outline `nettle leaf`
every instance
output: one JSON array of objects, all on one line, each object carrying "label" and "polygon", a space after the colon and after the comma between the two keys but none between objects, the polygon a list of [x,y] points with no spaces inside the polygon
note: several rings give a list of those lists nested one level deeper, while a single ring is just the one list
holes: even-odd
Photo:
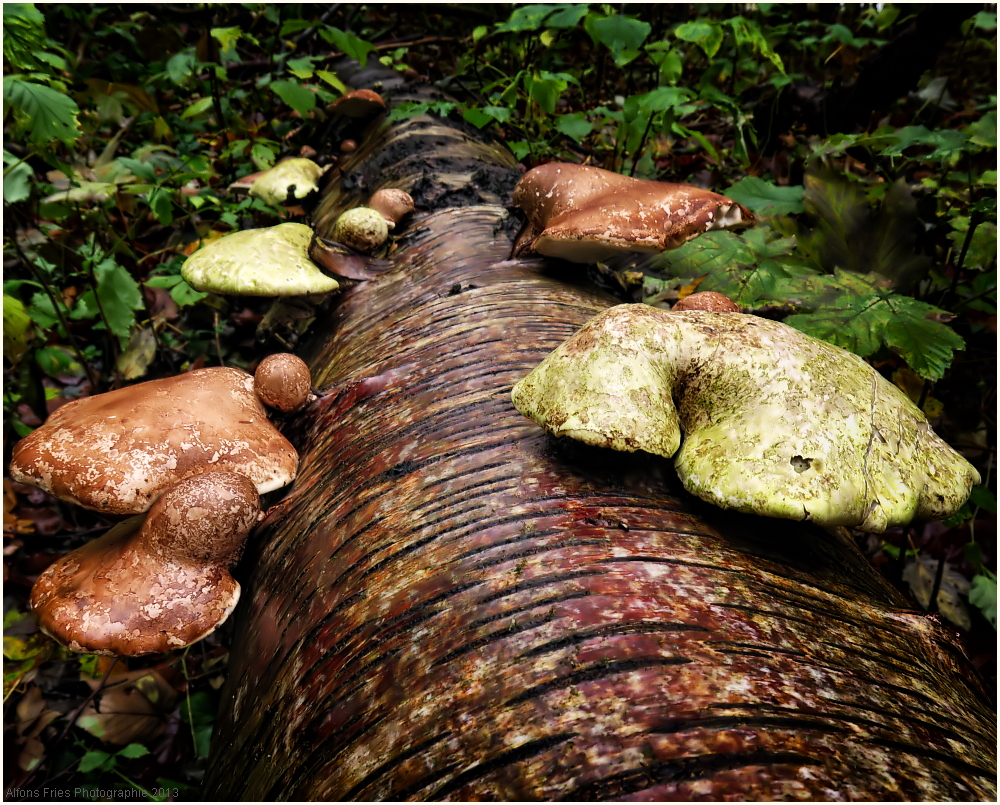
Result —
[{"label": "nettle leaf", "polygon": [[701,21],[690,21],[682,24],[674,31],[674,35],[679,39],[697,44],[703,50],[709,59],[713,58],[721,46],[724,36],[722,28],[718,24]]},{"label": "nettle leaf", "polygon": [[45,85],[18,79],[13,76],[5,76],[3,80],[3,93],[5,102],[27,116],[30,122],[25,133],[29,141],[37,145],[44,145],[57,140],[69,145],[74,143],[82,133],[77,120],[79,109],[77,105],[70,97]]},{"label": "nettle leaf", "polygon": [[595,43],[604,44],[611,52],[616,65],[621,67],[633,61],[639,54],[641,46],[651,31],[651,25],[633,18],[618,14],[613,14],[606,17],[600,17],[595,14],[588,14],[584,26]]},{"label": "nettle leaf", "polygon": [[940,380],[953,358],[953,352],[964,348],[964,340],[938,319],[950,317],[945,311],[909,297],[885,292],[879,292],[868,296],[844,294],[829,306],[816,312],[791,316],[784,321],[788,325],[865,357],[872,354],[883,344],[901,356],[918,375],[930,380]]},{"label": "nettle leaf", "polygon": [[119,338],[123,350],[127,345],[135,318],[134,311],[143,309],[143,299],[139,286],[126,269],[119,265],[112,258],[107,258],[95,267],[94,272],[97,280],[96,293],[111,332]]},{"label": "nettle leaf", "polygon": [[358,61],[361,67],[365,67],[369,53],[377,53],[377,48],[371,43],[333,26],[325,26],[320,29],[320,34],[329,42],[342,51],[345,55]]},{"label": "nettle leaf", "polygon": [[270,88],[286,103],[304,117],[316,107],[316,95],[296,81],[285,80],[271,82]]},{"label": "nettle leaf", "polygon": [[96,750],[86,752],[79,761],[78,770],[84,773],[92,771],[105,765],[113,757],[108,753]]},{"label": "nettle leaf", "polygon": [[756,214],[763,215],[785,215],[803,212],[805,208],[803,202],[804,186],[780,187],[757,177],[749,176],[721,192],[723,194],[743,205]]}]

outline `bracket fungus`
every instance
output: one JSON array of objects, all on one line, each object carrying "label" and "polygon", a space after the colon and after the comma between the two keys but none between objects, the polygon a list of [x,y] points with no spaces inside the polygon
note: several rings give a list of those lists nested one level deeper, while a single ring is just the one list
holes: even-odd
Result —
[{"label": "bracket fungus", "polygon": [[232,233],[209,243],[190,256],[181,267],[181,275],[195,290],[223,294],[279,297],[329,293],[339,288],[337,281],[323,273],[309,257],[309,247],[314,233],[309,226],[296,223],[284,223],[275,226]]},{"label": "bracket fungus", "polygon": [[239,369],[219,367],[194,371],[175,377],[150,381],[71,402],[56,410],[44,424],[15,445],[9,473],[17,481],[35,485],[63,499],[113,515],[145,512],[165,489],[190,476],[212,469],[237,472],[249,478],[261,494],[283,487],[294,479],[299,459],[294,448],[268,420],[265,409],[254,391],[254,378]]},{"label": "bracket fungus", "polygon": [[724,196],[693,186],[635,179],[598,168],[564,163],[549,163],[529,170],[514,188],[513,204],[526,214],[527,222],[515,245],[515,257],[532,250],[543,255],[583,263],[594,263],[623,253],[638,252],[654,253],[674,248],[709,230],[748,226],[755,222],[752,214],[736,202]]},{"label": "bracket fungus", "polygon": [[136,516],[117,525],[103,536],[67,554],[44,571],[31,590],[31,606],[43,631],[73,651],[107,655],[131,656],[168,651],[190,645],[211,633],[229,616],[239,600],[240,587],[228,570],[238,560],[246,536],[259,519],[259,498],[253,483],[245,476],[230,472],[206,472],[180,482],[161,496],[146,516]]},{"label": "bracket fungus", "polygon": [[249,188],[249,195],[259,198],[268,203],[278,205],[291,201],[300,201],[318,191],[318,180],[326,170],[310,159],[302,158],[290,158],[280,162],[272,168],[260,174]]},{"label": "bracket fungus", "polygon": [[711,291],[695,292],[676,302],[670,310],[674,312],[681,312],[687,310],[699,310],[723,313],[741,313],[740,307],[728,297],[720,293]]},{"label": "bracket fungus", "polygon": [[568,436],[592,445],[674,457],[679,477],[690,492],[718,506],[756,514],[853,527],[878,533],[916,518],[946,518],[961,506],[980,477],[971,465],[935,434],[921,412],[904,394],[859,357],[779,323],[748,315],[702,311],[668,312],[639,304],[615,306],[590,321],[513,388],[512,399],[517,410],[557,436]]}]

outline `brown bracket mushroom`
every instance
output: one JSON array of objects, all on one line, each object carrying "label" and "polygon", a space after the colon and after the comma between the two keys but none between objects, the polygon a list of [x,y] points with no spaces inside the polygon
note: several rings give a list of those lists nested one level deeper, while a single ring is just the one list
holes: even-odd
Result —
[{"label": "brown bracket mushroom", "polygon": [[729,198],[697,187],[636,179],[594,167],[549,162],[525,173],[514,189],[513,204],[526,214],[527,222],[514,247],[514,257],[531,250],[546,256],[584,263],[594,263],[622,253],[635,252],[654,253],[677,247],[705,231],[751,225],[755,220],[750,212]]},{"label": "brown bracket mushroom", "polygon": [[517,410],[557,436],[567,436],[592,445],[675,457],[675,469],[688,491],[720,507],[770,516],[849,526],[878,533],[916,518],[950,517],[963,503],[980,477],[974,467],[935,434],[919,409],[898,389],[858,356],[777,322],[748,315],[702,311],[669,312],[636,304],[615,306],[590,321],[514,387],[511,398]]},{"label": "brown bracket mushroom", "polygon": [[296,450],[268,420],[265,409],[254,390],[254,378],[239,369],[216,367],[140,384],[73,401],[54,412],[44,424],[15,445],[9,474],[17,481],[35,485],[63,499],[92,509],[115,514],[132,514],[146,511],[161,493],[183,479],[212,469],[233,471],[250,478],[261,494],[288,485],[296,476],[298,457]]},{"label": "brown bracket mushroom", "polygon": [[244,539],[260,517],[257,488],[246,476],[230,472],[207,472],[182,481],[162,495],[146,516],[133,517],[54,563],[40,575],[31,592],[31,606],[41,630],[72,651],[106,655],[133,656],[182,648],[204,638],[224,622],[239,601],[240,587],[228,570],[239,559]]},{"label": "brown bracket mushroom", "polygon": [[384,111],[386,106],[385,101],[378,93],[368,89],[362,89],[349,92],[332,103],[330,107],[331,111],[353,119],[363,119],[372,117]]}]

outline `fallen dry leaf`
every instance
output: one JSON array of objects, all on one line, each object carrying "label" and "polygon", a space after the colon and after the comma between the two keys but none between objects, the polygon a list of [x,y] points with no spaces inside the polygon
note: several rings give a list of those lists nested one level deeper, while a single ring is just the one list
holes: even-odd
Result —
[{"label": "fallen dry leaf", "polygon": [[[176,705],[177,693],[156,670],[141,670],[113,675],[109,684],[102,690],[94,704],[86,708],[77,720],[77,725],[101,740],[120,745],[125,745],[134,742],[144,744],[163,733],[167,717]],[[88,678],[83,679],[96,690],[101,682]]]}]

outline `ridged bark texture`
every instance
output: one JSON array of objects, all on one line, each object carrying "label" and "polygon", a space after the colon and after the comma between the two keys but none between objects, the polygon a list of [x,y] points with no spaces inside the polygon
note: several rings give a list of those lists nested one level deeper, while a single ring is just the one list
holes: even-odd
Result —
[{"label": "ridged bark texture", "polygon": [[512,408],[510,387],[611,300],[568,282],[543,262],[511,263],[504,209],[481,205],[417,215],[392,256],[397,268],[346,293],[316,332],[309,360],[316,385],[330,391],[298,417],[301,475],[247,552],[253,569],[239,608],[229,675],[205,790],[205,798],[358,800],[841,799],[989,800],[995,798],[995,727],[987,696],[949,632],[922,615],[899,609],[900,601],[857,551],[846,532],[723,512],[685,494],[668,460],[558,443]]}]

